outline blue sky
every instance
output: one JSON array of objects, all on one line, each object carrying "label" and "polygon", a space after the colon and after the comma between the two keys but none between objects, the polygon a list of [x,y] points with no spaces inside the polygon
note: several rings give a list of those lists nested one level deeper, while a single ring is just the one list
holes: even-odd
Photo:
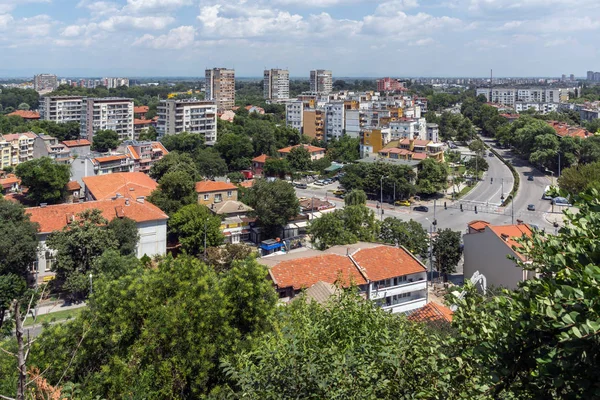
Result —
[{"label": "blue sky", "polygon": [[335,76],[487,76],[492,67],[496,76],[559,76],[564,73],[583,77],[588,69],[600,70],[600,0],[249,0],[0,0],[0,76],[24,76],[40,72],[74,76],[202,76],[205,67],[222,66],[236,68],[236,76],[261,76],[263,68],[288,67],[292,76],[307,76],[310,68],[332,69]]}]

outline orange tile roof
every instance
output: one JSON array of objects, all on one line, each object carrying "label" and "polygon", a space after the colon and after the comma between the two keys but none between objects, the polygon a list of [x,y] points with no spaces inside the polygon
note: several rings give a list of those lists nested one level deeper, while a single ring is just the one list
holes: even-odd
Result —
[{"label": "orange tile roof", "polygon": [[237,186],[233,184],[225,182],[219,181],[214,181],[206,180],[204,181],[196,182],[195,189],[197,193],[202,193],[220,191],[233,190],[237,190]]},{"label": "orange tile roof", "polygon": [[136,198],[141,196],[148,197],[158,186],[157,182],[142,172],[121,172],[116,173],[92,176],[82,178],[86,188],[96,200],[101,200],[113,198],[118,193],[126,197]]},{"label": "orange tile roof", "polygon": [[20,185],[21,181],[17,176],[13,174],[9,174],[4,178],[0,179],[0,185],[4,188],[10,188],[13,184],[18,183]]},{"label": "orange tile roof", "polygon": [[128,150],[132,158],[136,159],[134,160],[139,160],[140,158],[139,154],[137,152],[133,146],[129,145],[128,147],[127,145],[127,150]]},{"label": "orange tile roof", "polygon": [[8,114],[8,116],[19,116],[25,119],[40,119],[40,115],[38,112],[25,110],[17,110],[13,112]]},{"label": "orange tile roof", "polygon": [[66,185],[65,187],[67,191],[74,191],[79,190],[81,189],[81,185],[76,181],[69,181]]},{"label": "orange tile roof", "polygon": [[[429,140],[415,139],[413,141],[415,146],[426,146],[429,144],[433,142]],[[406,138],[404,138],[399,141],[399,144],[410,144],[411,140],[412,139]]]},{"label": "orange tile roof", "polygon": [[94,158],[93,160],[95,163],[99,163],[115,161],[124,159],[129,158],[129,157],[130,156],[121,154],[122,155],[115,155],[99,157]]},{"label": "orange tile roof", "polygon": [[152,142],[152,148],[154,149],[158,149],[162,151],[164,155],[168,154],[169,152],[164,146],[161,142],[155,141],[156,142]]},{"label": "orange tile roof", "polygon": [[85,139],[80,139],[76,140],[66,140],[62,142],[65,146],[70,147],[74,147],[91,146],[91,142],[89,140]]},{"label": "orange tile roof", "polygon": [[302,146],[307,149],[310,152],[308,153],[321,152],[326,150],[323,148],[318,147],[310,145],[302,144],[298,144],[300,145],[291,146],[281,149],[278,150],[279,153],[288,153],[294,148]]},{"label": "orange tile roof", "polygon": [[313,257],[301,258],[282,262],[270,269],[269,272],[275,284],[280,288],[293,287],[294,290],[299,290],[303,288],[308,288],[320,281],[332,284],[341,279],[342,286],[348,287],[353,284],[362,285],[367,283],[365,279],[348,257],[334,254],[329,254]]},{"label": "orange tile roof", "polygon": [[584,128],[571,126],[565,123],[557,121],[548,121],[548,123],[555,131],[558,136],[563,137],[576,137],[582,139],[584,139],[592,135],[589,131],[585,130]]},{"label": "orange tile roof", "polygon": [[354,259],[364,270],[368,279],[372,281],[377,281],[394,277],[417,273],[426,271],[426,268],[413,256],[408,252],[402,248],[381,245],[377,247],[360,250],[352,255]]},{"label": "orange tile roof", "polygon": [[150,119],[134,119],[134,125],[148,125],[154,123],[154,120]]},{"label": "orange tile roof", "polygon": [[146,113],[149,111],[149,107],[147,106],[135,106],[134,108],[134,112],[135,114]]},{"label": "orange tile roof", "polygon": [[248,180],[240,182],[239,185],[242,187],[246,188],[250,188],[254,185],[255,181],[253,178],[252,180]]},{"label": "orange tile roof", "polygon": [[468,227],[474,230],[481,231],[483,231],[486,227],[490,225],[490,223],[486,221],[480,220],[475,220],[468,223]]},{"label": "orange tile roof", "polygon": [[19,139],[23,136],[25,136],[30,139],[34,139],[38,137],[37,136],[36,134],[32,132],[25,132],[21,133],[8,134],[1,136],[7,141],[14,141]]},{"label": "orange tile roof", "polygon": [[97,209],[101,210],[103,217],[110,221],[118,217],[127,217],[139,223],[143,222],[167,220],[168,216],[157,207],[149,202],[140,203],[134,200],[121,198],[114,200],[108,200],[56,205],[41,207],[28,208],[25,210],[30,216],[31,221],[39,224],[39,233],[48,233],[62,229],[67,226],[70,219],[75,215],[89,209]]},{"label": "orange tile roof", "polygon": [[452,323],[453,313],[448,307],[432,302],[428,303],[428,304],[412,313],[408,317],[408,319],[415,322],[443,322]]},{"label": "orange tile roof", "polygon": [[[532,237],[532,232],[528,224],[518,224],[516,225],[509,225],[499,226],[489,225],[488,228],[498,236],[502,240],[513,250],[513,247],[517,249],[523,246],[515,240],[523,236]],[[516,253],[522,259],[524,259],[523,255]]]},{"label": "orange tile roof", "polygon": [[253,162],[264,163],[265,163],[268,158],[271,158],[265,154],[263,154],[261,155],[256,157],[252,159]]}]

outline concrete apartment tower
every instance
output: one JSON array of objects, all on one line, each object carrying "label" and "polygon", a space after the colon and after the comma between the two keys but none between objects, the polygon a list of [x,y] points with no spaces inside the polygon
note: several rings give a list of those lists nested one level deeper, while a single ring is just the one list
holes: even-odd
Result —
[{"label": "concrete apartment tower", "polygon": [[72,122],[80,122],[82,114],[83,96],[42,96],[40,100],[39,110],[41,119],[59,123]]},{"label": "concrete apartment tower", "polygon": [[328,70],[311,70],[310,73],[310,91],[312,92],[326,95],[332,92],[333,81],[332,76],[332,71]]},{"label": "concrete apartment tower", "polygon": [[158,118],[157,130],[160,137],[167,135],[176,134],[183,132],[195,133],[203,135],[206,143],[213,144],[217,141],[217,124],[216,119],[217,107],[213,101],[189,99],[182,100],[170,99],[165,100],[161,100],[158,109]]},{"label": "concrete apartment tower", "polygon": [[83,99],[80,127],[80,136],[87,139],[91,142],[95,133],[100,130],[114,130],[118,135],[120,140],[134,140],[134,104],[132,99],[126,98],[87,98]]},{"label": "concrete apartment tower", "polygon": [[50,74],[40,74],[34,76],[34,89],[38,92],[43,92],[45,93],[53,91],[58,88],[58,80],[56,75]]},{"label": "concrete apartment tower", "polygon": [[231,110],[235,105],[235,70],[223,68],[214,68],[205,70],[205,99],[214,101],[216,104],[219,111]]},{"label": "concrete apartment tower", "polygon": [[264,98],[268,100],[284,100],[289,98],[289,71],[281,69],[264,70],[264,84],[263,88]]}]

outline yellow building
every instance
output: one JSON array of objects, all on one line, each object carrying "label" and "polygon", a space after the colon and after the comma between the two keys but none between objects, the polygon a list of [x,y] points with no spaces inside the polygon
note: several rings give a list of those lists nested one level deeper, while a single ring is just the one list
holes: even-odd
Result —
[{"label": "yellow building", "polygon": [[31,132],[27,132],[25,133],[17,133],[0,136],[0,152],[1,158],[0,163],[2,167],[11,166],[15,166],[21,163],[32,160],[34,157],[34,143],[37,135]]},{"label": "yellow building", "polygon": [[312,138],[315,138],[319,140],[323,140],[324,128],[323,110],[307,109],[303,110],[303,134]]},{"label": "yellow building", "polygon": [[198,203],[210,207],[211,205],[227,201],[237,201],[238,197],[238,187],[230,183],[224,182],[220,182],[205,180],[207,181],[196,182],[195,189],[198,196]]}]

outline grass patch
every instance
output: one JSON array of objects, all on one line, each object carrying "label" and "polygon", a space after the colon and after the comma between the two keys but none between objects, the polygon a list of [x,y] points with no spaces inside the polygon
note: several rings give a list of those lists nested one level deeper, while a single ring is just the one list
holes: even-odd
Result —
[{"label": "grass patch", "polygon": [[456,199],[459,199],[464,196],[468,193],[475,188],[476,185],[467,185],[456,195]]},{"label": "grass patch", "polygon": [[[39,315],[35,323],[36,324],[42,324],[46,322],[62,321],[63,320],[72,319],[79,315],[86,307],[81,307],[79,308],[71,309],[67,310],[59,311],[51,313]],[[28,317],[24,325],[25,326],[30,326],[34,324],[34,319],[30,317]]]}]

